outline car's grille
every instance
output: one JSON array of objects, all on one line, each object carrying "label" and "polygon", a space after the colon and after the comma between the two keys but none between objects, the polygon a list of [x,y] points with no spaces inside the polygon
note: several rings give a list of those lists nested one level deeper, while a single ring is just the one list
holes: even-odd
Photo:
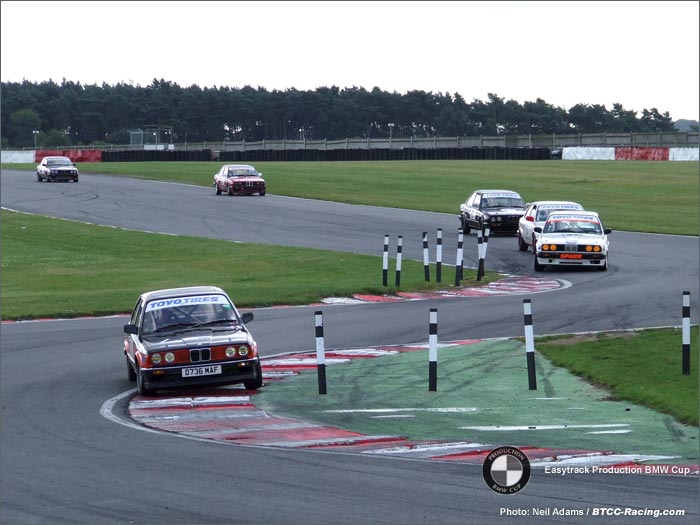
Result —
[{"label": "car's grille", "polygon": [[200,349],[190,349],[190,361],[194,363],[196,362],[211,361],[211,348],[202,348]]}]

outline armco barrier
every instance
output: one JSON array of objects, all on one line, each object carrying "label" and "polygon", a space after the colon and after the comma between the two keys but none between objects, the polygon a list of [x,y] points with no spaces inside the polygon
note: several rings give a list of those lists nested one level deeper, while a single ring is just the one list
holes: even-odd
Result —
[{"label": "armco barrier", "polygon": [[38,164],[45,156],[64,156],[69,158],[73,163],[86,162],[101,162],[103,151],[101,150],[36,150],[34,153],[34,159]]}]

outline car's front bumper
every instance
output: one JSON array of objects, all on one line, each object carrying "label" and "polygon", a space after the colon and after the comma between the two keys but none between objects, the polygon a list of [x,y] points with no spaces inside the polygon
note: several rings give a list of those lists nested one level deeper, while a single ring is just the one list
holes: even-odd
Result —
[{"label": "car's front bumper", "polygon": [[48,173],[47,176],[49,181],[60,181],[64,182],[73,181],[78,181],[80,175],[71,173]]},{"label": "car's front bumper", "polygon": [[[141,369],[143,375],[146,388],[153,390],[185,387],[199,385],[219,385],[240,383],[257,379],[259,358],[222,362],[220,361],[202,362],[186,366],[158,367],[147,369]],[[195,368],[220,364],[222,373],[214,375],[205,375],[186,377],[182,377],[182,370],[186,368]]]},{"label": "car's front bumper", "polygon": [[543,265],[579,266],[604,266],[608,254],[600,253],[559,252],[550,252],[538,251],[536,255],[538,264]]}]

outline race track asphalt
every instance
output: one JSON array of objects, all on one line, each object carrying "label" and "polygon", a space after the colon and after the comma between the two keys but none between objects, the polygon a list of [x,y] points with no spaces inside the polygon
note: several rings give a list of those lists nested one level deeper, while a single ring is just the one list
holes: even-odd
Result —
[{"label": "race track asphalt", "polygon": [[[684,477],[592,476],[533,477],[525,492],[510,496],[498,495],[485,486],[480,468],[474,466],[308,451],[266,449],[179,439],[168,434],[137,431],[101,417],[102,403],[134,386],[127,381],[120,349],[122,317],[1,325],[2,446],[0,523],[522,523],[524,519],[505,515],[502,509],[618,507],[686,510],[686,517],[665,518],[666,523],[695,523],[698,518],[698,479]],[[444,228],[446,261],[454,260],[457,216],[339,204],[273,196],[234,199],[214,196],[214,189],[84,174],[78,184],[37,184],[31,173],[3,169],[1,201],[4,208],[121,227],[249,242],[315,247],[380,255],[384,233],[403,234],[405,255],[419,260],[421,232]],[[681,291],[688,290],[698,298],[698,238],[612,232],[611,270],[607,272],[547,272],[548,276],[572,283],[572,287],[532,296],[536,334],[623,329],[680,324]],[[425,342],[425,320],[429,301],[327,307],[326,313],[328,348]],[[522,296],[442,299],[439,303],[441,336],[448,340],[522,335]],[[265,355],[313,349],[313,307],[258,309],[252,328]],[[514,238],[494,237],[489,244],[487,269],[532,276],[532,254],[518,252]],[[603,523],[599,518],[552,516],[529,522]],[[616,516],[615,523],[661,523],[649,517]],[[475,266],[476,246],[471,235],[466,264]],[[126,415],[126,398],[113,409]]]}]

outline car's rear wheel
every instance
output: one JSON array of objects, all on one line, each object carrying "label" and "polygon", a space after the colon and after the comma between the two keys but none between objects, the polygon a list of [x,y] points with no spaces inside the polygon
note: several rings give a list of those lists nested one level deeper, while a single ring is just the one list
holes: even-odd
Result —
[{"label": "car's rear wheel", "polygon": [[261,365],[259,360],[255,366],[256,374],[256,379],[244,382],[244,387],[248,390],[256,390],[262,387],[263,383]]},{"label": "car's rear wheel", "polygon": [[137,362],[136,366],[137,370],[136,371],[136,375],[137,389],[139,394],[144,396],[148,396],[152,395],[153,391],[146,387],[144,373],[140,368]]},{"label": "car's rear wheel", "polygon": [[520,231],[518,231],[517,234],[518,243],[518,247],[520,251],[527,251],[528,247],[526,243],[523,240],[521,236]]},{"label": "car's rear wheel", "polygon": [[126,361],[127,375],[129,381],[133,382],[137,380],[137,376],[132,366],[128,356],[125,356]]}]

